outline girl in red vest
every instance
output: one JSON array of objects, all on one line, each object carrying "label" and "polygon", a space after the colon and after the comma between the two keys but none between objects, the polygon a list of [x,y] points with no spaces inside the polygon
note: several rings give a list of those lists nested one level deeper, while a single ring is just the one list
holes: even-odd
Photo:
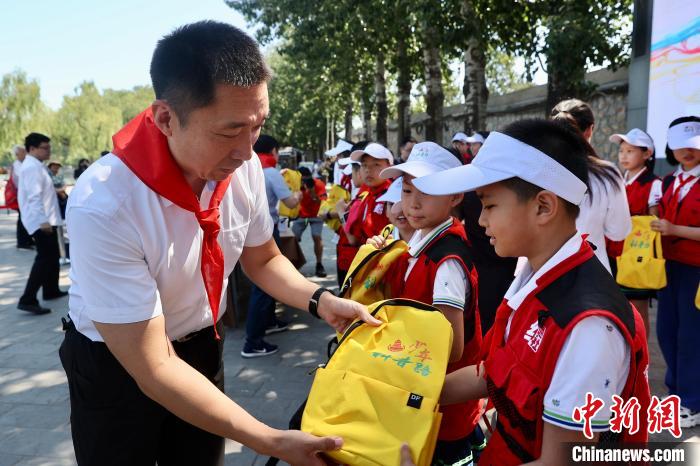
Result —
[{"label": "girl in red vest", "polygon": [[[415,144],[406,163],[384,170],[380,176],[386,178],[402,176],[401,206],[409,224],[415,231],[408,243],[409,249],[399,265],[388,272],[395,285],[390,288],[398,291],[394,297],[407,298],[430,304],[438,308],[451,323],[454,335],[448,373],[478,362],[481,339],[480,321],[477,306],[477,275],[468,250],[466,234],[462,223],[451,216],[451,210],[462,202],[462,194],[442,196],[426,195],[414,187],[413,180],[417,177],[446,170],[463,165],[461,161],[450,152],[431,141]],[[443,415],[433,460],[433,465],[460,465],[469,466],[473,464],[472,436],[481,414],[480,400],[472,400],[441,408]],[[381,247],[385,241],[380,237],[374,237],[370,244]]]},{"label": "girl in red vest", "polygon": [[[647,437],[646,415],[640,416],[637,433],[632,434],[624,428],[618,435],[609,432],[612,396],[619,395],[624,402],[636,396],[641,412],[646,414],[650,398],[645,372],[648,365],[646,337],[642,320],[594,253],[585,236],[576,231],[576,217],[587,190],[589,164],[587,142],[565,123],[541,120],[523,120],[509,125],[501,132],[492,132],[471,164],[413,180],[414,186],[424,192],[439,195],[475,190],[484,205],[479,222],[486,230],[498,256],[527,257],[527,264],[513,282],[497,312],[495,323],[483,341],[484,364],[470,366],[448,374],[441,402],[447,404],[488,397],[496,407],[498,418],[494,431],[479,461],[479,466],[509,466],[538,461],[544,464],[568,464],[570,452],[560,446],[566,442],[583,442],[585,438],[645,442]],[[587,404],[588,392],[604,404],[587,416],[578,417],[576,409]]]},{"label": "girl in red vest", "polygon": [[681,428],[690,428],[700,424],[700,353],[697,341],[700,334],[700,310],[696,308],[695,299],[700,280],[700,185],[697,180],[700,175],[700,118],[694,115],[673,120],[668,131],[666,152],[668,163],[680,166],[663,180],[663,195],[660,205],[659,220],[652,222],[652,228],[662,233],[663,251],[666,262],[667,286],[659,292],[659,301],[657,321],[657,333],[660,346],[667,364],[666,383],[671,394],[681,397]]},{"label": "girl in red vest", "polygon": [[[618,156],[620,166],[625,170],[623,177],[625,184],[627,199],[631,215],[658,215],[658,206],[661,196],[661,179],[654,174],[655,159],[653,139],[641,129],[635,128],[625,134],[615,134],[610,136],[609,140],[620,145]],[[640,313],[645,323],[648,336],[649,332],[649,320],[648,316],[649,300],[657,296],[655,290],[633,289],[622,287],[623,292]],[[621,255],[624,241],[610,241],[606,239],[606,244],[614,277],[617,273],[616,257]]]}]

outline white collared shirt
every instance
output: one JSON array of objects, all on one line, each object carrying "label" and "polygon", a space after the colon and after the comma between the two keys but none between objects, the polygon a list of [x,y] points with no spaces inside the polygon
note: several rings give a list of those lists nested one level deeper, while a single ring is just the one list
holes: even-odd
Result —
[{"label": "white collared shirt", "polygon": [[[657,206],[660,202],[663,195],[662,188],[662,181],[659,179],[654,179],[650,190],[648,199],[646,204],[650,207]],[[623,178],[625,182],[625,186],[629,186],[635,182],[641,175],[647,171],[647,167],[645,165],[641,170],[637,172],[634,176],[630,177],[629,175],[629,171],[625,171]]]},{"label": "white collared shirt", "polygon": [[[203,234],[194,214],[181,208],[151,190],[112,153],[97,160],[82,174],[70,196],[67,209],[67,222],[72,245],[71,260],[70,316],[79,331],[93,341],[103,341],[92,321],[107,323],[129,323],[147,320],[163,314],[168,338],[175,339],[212,325],[212,316],[201,273],[201,247]],[[268,210],[263,171],[258,158],[254,157],[236,170],[220,205],[221,231],[218,238],[225,258],[224,273],[219,319],[224,312],[227,280],[245,247],[260,246],[271,238],[273,226]],[[207,209],[216,183],[209,182],[200,196],[200,205]]]},{"label": "white collared shirt", "polygon": [[20,186],[19,185],[19,178],[22,166],[22,162],[16,159],[13,161],[12,168],[12,179],[16,187]]},{"label": "white collared shirt", "polygon": [[[595,245],[595,254],[608,271],[611,271],[606,249],[605,239],[606,237],[613,241],[623,241],[631,231],[632,226],[630,212],[624,185],[620,179],[616,190],[606,179],[601,180],[597,177],[590,175],[590,191],[585,197],[580,206],[580,211],[576,224],[578,231],[589,234],[588,241]],[[603,163],[613,166],[608,161]]]},{"label": "white collared shirt", "polygon": [[[438,267],[434,281],[432,305],[440,305],[449,306],[464,310],[470,291],[464,270],[456,259],[448,259]],[[420,230],[416,230],[408,243],[410,256],[404,281],[407,280],[419,256],[428,244],[452,225],[452,217],[434,228],[424,237]]]},{"label": "white collared shirt", "polygon": [[674,191],[679,187],[680,183],[680,175],[683,175],[684,180],[689,176],[694,177],[690,181],[685,184],[680,188],[679,201],[683,199],[688,193],[694,184],[697,183],[700,176],[700,164],[689,171],[682,170],[683,168],[680,164],[674,173],[675,179],[673,185],[673,189]]},{"label": "white collared shirt", "polygon": [[[606,405],[592,418],[592,429],[599,432],[609,430],[608,421],[611,415],[612,395],[619,395],[622,391],[629,373],[630,355],[631,351],[618,327],[608,318],[597,316],[589,316],[577,323],[567,338],[559,355],[551,381],[544,398],[544,407],[543,420],[566,429],[581,430],[584,424],[573,421],[572,417],[573,409],[584,405],[586,393],[591,392],[594,396],[603,400]],[[579,251],[583,241],[580,234],[576,233],[535,273],[527,262],[506,293],[505,298],[509,306],[514,310],[509,319],[504,338],[509,339],[510,326],[513,316],[523,302],[537,287],[537,280],[554,267]]]},{"label": "white collared shirt", "polygon": [[53,226],[63,225],[56,193],[50,176],[43,163],[28,153],[22,164],[21,175],[21,181],[18,187],[18,201],[22,217],[22,222],[27,231],[32,234],[38,230],[43,223],[47,223]]}]

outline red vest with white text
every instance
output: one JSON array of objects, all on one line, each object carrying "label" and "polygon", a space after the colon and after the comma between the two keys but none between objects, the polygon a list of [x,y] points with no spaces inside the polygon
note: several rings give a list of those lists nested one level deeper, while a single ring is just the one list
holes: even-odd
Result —
[{"label": "red vest with white text", "polygon": [[[422,251],[403,286],[399,297],[432,304],[435,275],[440,265],[449,259],[455,259],[460,263],[468,280],[470,295],[463,314],[464,320],[464,348],[461,359],[448,364],[447,374],[463,367],[476,364],[480,361],[481,329],[477,298],[478,282],[476,269],[472,263],[468,247],[466,235],[463,225],[454,218],[452,226],[430,242]],[[470,402],[440,407],[443,416],[438,436],[439,440],[457,440],[465,437],[472,432],[480,417],[480,409],[479,400],[468,401]],[[404,272],[399,277],[403,278]]]},{"label": "red vest with white text", "polygon": [[[639,431],[632,436],[625,430],[618,434],[607,432],[600,434],[600,442],[647,442],[647,413],[650,397],[647,377],[648,355],[645,328],[639,313],[627,301],[612,277],[595,257],[589,244],[584,242],[579,252],[560,263],[537,280],[537,288],[529,294],[514,314],[505,300],[499,308],[494,326],[485,337],[483,348],[488,352],[485,362],[487,385],[490,399],[498,411],[498,420],[492,436],[479,461],[479,466],[510,466],[530,462],[540,457],[543,439],[543,425],[544,397],[549,386],[561,349],[572,330],[582,319],[591,316],[603,316],[614,322],[630,347],[630,371],[621,396],[625,401],[635,395],[641,404]],[[510,314],[513,313],[508,340],[504,341],[505,330]]]},{"label": "red vest with white text", "polygon": [[[662,245],[664,258],[686,264],[700,267],[700,241],[672,236],[662,236]],[[695,227],[700,227],[700,180],[692,186],[690,190],[681,201],[675,217],[674,224]],[[660,218],[669,218],[668,207],[671,201],[673,193],[673,186],[675,178],[673,175],[669,175],[663,179],[663,187],[664,193],[659,208],[659,214]]]}]

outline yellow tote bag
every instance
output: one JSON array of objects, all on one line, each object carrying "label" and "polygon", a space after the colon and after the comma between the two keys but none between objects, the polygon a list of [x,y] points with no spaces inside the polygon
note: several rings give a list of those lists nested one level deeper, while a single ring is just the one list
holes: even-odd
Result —
[{"label": "yellow tote bag", "polygon": [[[301,190],[301,173],[298,171],[290,169],[285,169],[281,171],[282,176],[290,189],[293,193]],[[298,205],[292,209],[288,208],[281,200],[278,205],[279,216],[294,219],[298,217],[300,208]]]},{"label": "yellow tote bag", "polygon": [[418,466],[427,466],[431,463],[441,419],[438,402],[444,382],[453,337],[451,325],[438,309],[420,302],[403,299],[392,299],[369,305],[369,311],[384,324],[374,328],[360,321],[352,324],[339,339],[338,345],[325,366],[318,369],[302,417],[301,430],[319,436],[340,436],[345,440],[341,449],[327,454],[338,463],[355,466],[400,466],[400,445],[407,443]]},{"label": "yellow tote bag", "polygon": [[617,259],[618,270],[616,279],[618,284],[628,288],[639,289],[657,290],[666,287],[665,261],[662,254],[661,234],[652,230],[650,224],[657,217],[653,216],[632,216],[632,231],[625,240],[622,253]]}]

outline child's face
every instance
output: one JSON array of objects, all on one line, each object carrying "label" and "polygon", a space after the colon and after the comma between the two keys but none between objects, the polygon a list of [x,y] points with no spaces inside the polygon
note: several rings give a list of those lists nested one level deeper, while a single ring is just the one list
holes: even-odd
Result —
[{"label": "child's face", "polygon": [[479,189],[476,192],[482,203],[482,210],[478,223],[486,229],[486,235],[490,237],[490,244],[494,247],[497,254],[502,257],[514,257],[527,256],[528,246],[531,242],[530,236],[534,230],[532,215],[535,210],[531,201],[523,201],[518,198],[515,192],[500,183],[495,183]]},{"label": "child's face", "polygon": [[482,145],[482,143],[477,143],[470,143],[469,148],[472,155],[473,156],[475,157],[478,153]]},{"label": "child's face", "polygon": [[700,149],[686,148],[681,148],[673,151],[674,156],[683,167],[684,170],[688,171],[694,168],[700,164]]},{"label": "child's face", "polygon": [[647,150],[644,150],[640,147],[632,145],[622,140],[618,154],[620,165],[623,169],[631,171],[637,170],[642,168],[651,155],[651,151]]},{"label": "child's face", "polygon": [[352,182],[355,187],[360,187],[363,183],[362,171],[360,166],[356,164],[352,164]]},{"label": "child's face", "polygon": [[437,196],[423,193],[412,184],[413,176],[405,174],[403,178],[403,187],[401,199],[402,205],[402,209],[411,227],[417,230],[425,230],[433,228],[441,223],[451,216],[452,207],[458,206],[464,196],[462,194]]},{"label": "child's face", "polygon": [[395,204],[393,203],[387,202],[386,208],[385,212],[391,224],[392,224],[401,230],[403,230],[410,227],[410,226],[406,217],[403,213],[400,202]]},{"label": "child's face", "polygon": [[382,170],[390,165],[388,160],[382,159],[376,159],[368,155],[363,155],[361,162],[361,172],[364,183],[370,187],[380,186],[385,181],[379,175]]}]

